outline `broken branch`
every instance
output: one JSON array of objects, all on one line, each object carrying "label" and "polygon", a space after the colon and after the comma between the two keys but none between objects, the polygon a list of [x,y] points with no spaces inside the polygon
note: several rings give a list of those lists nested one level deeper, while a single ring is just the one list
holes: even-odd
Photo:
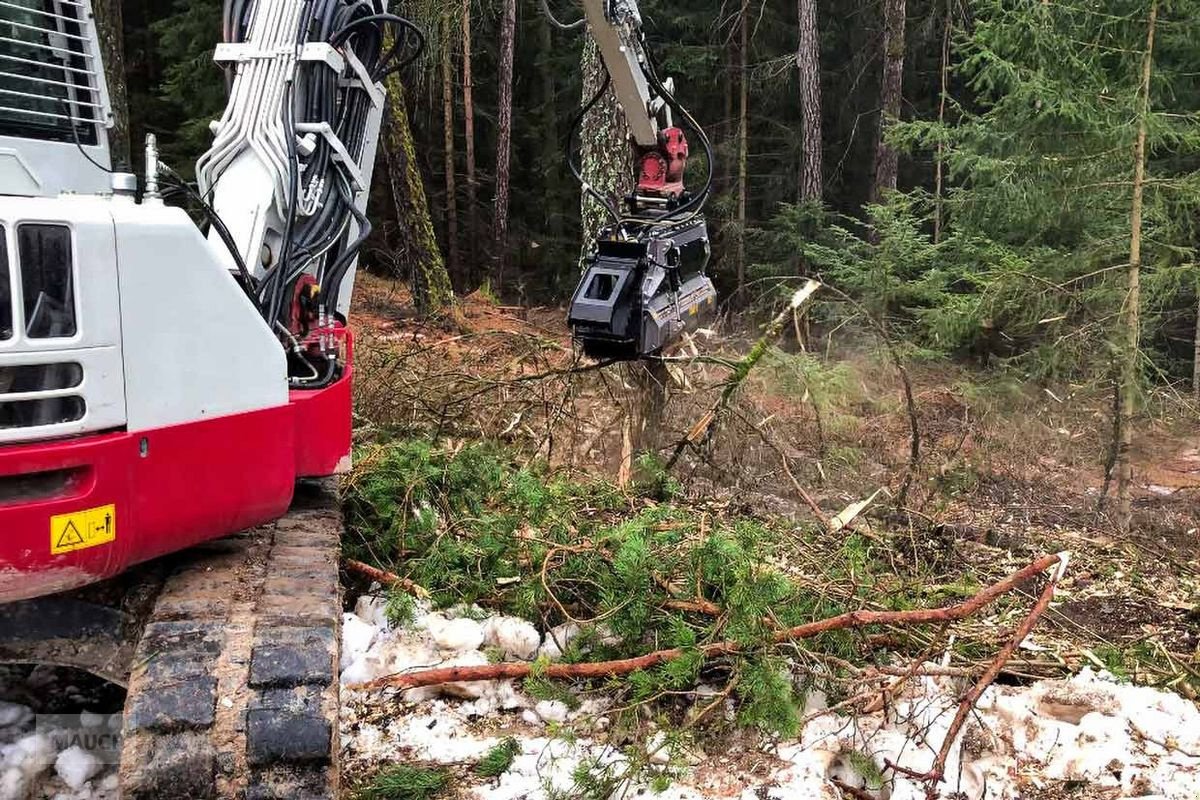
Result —
[{"label": "broken branch", "polygon": [[[390,687],[408,689],[451,683],[527,678],[536,671],[545,677],[557,679],[594,679],[611,677],[648,669],[679,658],[690,652],[682,648],[671,648],[628,659],[591,663],[538,665],[522,662],[515,662],[473,666],[437,668],[389,676],[349,687],[358,690]],[[959,621],[975,614],[1032,577],[1058,565],[1066,565],[1066,553],[1045,556],[987,588],[962,603],[940,608],[906,611],[854,611],[776,632],[770,641],[779,644],[811,638],[826,632],[855,629],[876,625],[917,625]],[[696,650],[707,659],[741,652],[745,646],[737,642],[725,641],[701,646]],[[1031,627],[1041,612],[1026,623]]]},{"label": "broken branch", "polygon": [[667,470],[672,470],[687,447],[698,445],[710,436],[722,411],[727,408],[734,395],[740,388],[756,365],[763,359],[772,343],[780,336],[789,318],[811,298],[823,286],[818,282],[810,279],[803,288],[795,292],[787,308],[772,321],[747,355],[735,365],[733,373],[713,407],[677,445],[666,466]]},{"label": "broken branch", "polygon": [[937,786],[944,778],[945,767],[951,750],[968,717],[985,690],[992,684],[1020,645],[1030,634],[1038,621],[1049,607],[1069,560],[1069,554],[1063,553],[1056,556],[1058,566],[1032,610],[1018,627],[1015,633],[993,660],[985,672],[960,702],[956,713],[930,771],[924,774],[917,774],[888,761],[886,767],[926,782],[927,799],[932,800],[938,796]]},{"label": "broken branch", "polygon": [[399,589],[419,599],[426,599],[430,597],[430,592],[409,579],[401,577],[395,574],[352,559],[346,559],[344,563],[347,570],[358,574],[371,580],[376,581],[386,587]]}]

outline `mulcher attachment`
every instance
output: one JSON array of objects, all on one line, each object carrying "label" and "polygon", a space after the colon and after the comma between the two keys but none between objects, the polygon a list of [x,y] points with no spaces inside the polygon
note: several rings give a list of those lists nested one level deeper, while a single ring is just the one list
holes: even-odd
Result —
[{"label": "mulcher attachment", "polygon": [[690,331],[694,331],[715,308],[716,290],[705,270],[711,253],[705,220],[698,217],[678,223],[647,222],[621,226],[627,238],[617,240],[610,228],[602,233],[595,253],[574,296],[568,318],[575,337],[587,356],[601,360],[633,360],[655,355]]}]

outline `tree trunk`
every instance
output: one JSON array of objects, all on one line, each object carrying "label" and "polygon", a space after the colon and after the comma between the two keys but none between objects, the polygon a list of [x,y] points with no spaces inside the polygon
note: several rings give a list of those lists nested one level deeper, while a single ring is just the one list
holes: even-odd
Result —
[{"label": "tree trunk", "polygon": [[461,261],[459,246],[459,225],[457,201],[455,135],[454,130],[454,111],[455,105],[453,55],[453,28],[457,21],[451,5],[447,4],[443,9],[441,21],[442,27],[440,63],[442,90],[444,146],[444,171],[446,198],[445,203],[445,219],[450,273],[462,286]]},{"label": "tree trunk", "polygon": [[[611,87],[583,120],[581,138],[581,169],[585,181],[617,208],[634,187],[634,167],[628,124],[619,107]],[[581,205],[582,237],[581,264],[585,263],[602,228],[613,221],[603,206],[583,191]],[[605,69],[594,41],[589,34],[585,40],[582,60],[583,80],[583,103],[589,102],[594,97],[604,81]]]},{"label": "tree trunk", "polygon": [[887,193],[897,188],[899,155],[897,151],[886,143],[886,132],[889,125],[900,117],[902,101],[903,76],[906,48],[906,0],[884,0],[883,72],[880,97],[880,114],[874,172],[870,198],[871,203],[879,203]]},{"label": "tree trunk", "polygon": [[499,94],[497,159],[496,174],[496,191],[494,215],[494,260],[493,279],[497,290],[501,288],[508,259],[509,210],[511,181],[511,158],[515,31],[517,9],[515,0],[504,0],[501,19]]},{"label": "tree trunk", "polygon": [[[948,78],[951,54],[951,39],[953,24],[953,9],[952,0],[947,0],[946,4],[942,46],[942,54],[940,74],[940,92],[938,116],[939,127],[944,125],[946,114],[946,104],[948,93]],[[935,158],[935,203],[934,226],[934,244],[941,243],[944,222],[944,173],[945,146],[939,135]]]},{"label": "tree trunk", "polygon": [[[557,106],[556,71],[548,67],[545,62],[541,62],[542,124],[543,147],[542,166],[546,189],[546,197],[558,199],[562,190],[561,177],[562,143]],[[564,243],[564,216],[562,208],[548,207],[545,212],[548,232],[555,251]],[[543,54],[553,54],[555,45],[552,27],[548,20],[543,19],[539,27],[539,46]],[[556,272],[556,278],[561,276]]]},{"label": "tree trunk", "polygon": [[121,0],[93,0],[93,9],[100,47],[104,61],[105,75],[113,116],[113,127],[109,129],[109,140],[114,168],[132,170],[129,111],[126,78],[123,18]]},{"label": "tree trunk", "polygon": [[1200,282],[1197,283],[1197,315],[1196,330],[1194,340],[1194,364],[1193,387],[1194,398],[1200,403]]},{"label": "tree trunk", "polygon": [[735,256],[737,291],[739,299],[744,294],[746,279],[746,237],[748,177],[749,143],[748,124],[749,112],[748,105],[749,83],[748,67],[749,61],[749,0],[742,0],[740,19],[739,86],[738,168],[737,206]]},{"label": "tree trunk", "polygon": [[803,152],[801,168],[799,197],[802,202],[820,202],[823,195],[822,109],[819,31],[816,0],[798,0],[798,14],[799,38],[797,60],[799,74],[802,121],[802,140]]},{"label": "tree trunk", "polygon": [[1131,245],[1128,272],[1128,292],[1125,302],[1124,324],[1125,342],[1121,377],[1120,442],[1117,461],[1118,487],[1118,523],[1122,531],[1128,531],[1132,521],[1133,468],[1131,454],[1133,439],[1133,424],[1139,383],[1140,321],[1140,269],[1142,261],[1143,201],[1145,184],[1147,127],[1151,106],[1151,85],[1158,5],[1158,0],[1152,0],[1148,26],[1146,51],[1143,57],[1137,135],[1134,151],[1134,174],[1131,216]]},{"label": "tree trunk", "polygon": [[472,282],[478,269],[480,257],[478,245],[479,226],[477,198],[478,194],[475,137],[475,113],[473,93],[472,0],[463,0],[462,12],[463,76],[464,127],[468,213],[468,280]]},{"label": "tree trunk", "polygon": [[402,81],[399,74],[388,76],[389,114],[383,130],[382,141],[390,187],[394,202],[400,243],[396,253],[397,264],[407,266],[411,274],[414,305],[422,312],[434,311],[450,303],[454,299],[450,280],[437,240],[413,140]]}]

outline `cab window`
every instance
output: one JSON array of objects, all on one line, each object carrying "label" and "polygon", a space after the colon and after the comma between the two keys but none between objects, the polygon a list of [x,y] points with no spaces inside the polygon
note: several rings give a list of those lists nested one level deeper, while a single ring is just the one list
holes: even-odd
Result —
[{"label": "cab window", "polygon": [[23,224],[18,227],[18,250],[26,337],[33,339],[65,338],[74,336],[77,330],[76,319],[73,258],[70,229],[63,225],[37,224]]}]

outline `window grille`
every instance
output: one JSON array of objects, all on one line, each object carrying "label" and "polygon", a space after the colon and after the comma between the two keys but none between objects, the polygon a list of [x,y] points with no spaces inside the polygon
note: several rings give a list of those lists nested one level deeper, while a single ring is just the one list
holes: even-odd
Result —
[{"label": "window grille", "polygon": [[97,60],[86,4],[72,0],[0,0],[0,134],[47,140],[96,145],[106,121],[100,85],[101,64]]}]

